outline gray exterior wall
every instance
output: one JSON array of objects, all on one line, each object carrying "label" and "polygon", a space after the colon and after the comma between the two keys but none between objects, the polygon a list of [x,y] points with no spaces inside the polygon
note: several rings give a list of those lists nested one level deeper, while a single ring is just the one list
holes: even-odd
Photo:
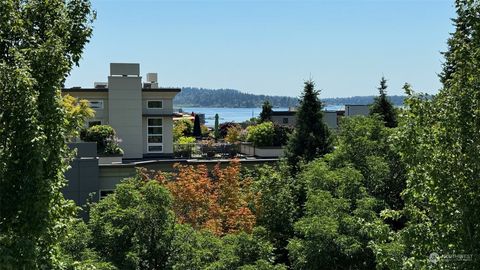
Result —
[{"label": "gray exterior wall", "polygon": [[[296,124],[296,116],[294,115],[272,115],[271,120],[272,118],[272,122],[273,122],[280,125],[288,125],[295,126]],[[284,118],[286,118],[288,119],[288,123],[284,123]]]},{"label": "gray exterior wall", "polygon": [[361,115],[365,116],[369,115],[369,109],[370,105],[345,105],[345,116],[350,116]]},{"label": "gray exterior wall", "polygon": [[323,120],[324,122],[329,128],[333,129],[337,129],[338,127],[337,116],[337,112],[335,111],[326,111],[324,112],[323,113]]},{"label": "gray exterior wall", "polygon": [[62,190],[65,198],[68,199],[74,200],[76,204],[81,206],[86,204],[88,197],[89,199],[92,193],[94,202],[97,198],[95,194],[99,191],[99,170],[98,157],[96,157],[96,143],[73,143],[68,145],[72,149],[77,149],[77,155],[70,164],[71,168],[65,173],[65,177],[67,180],[67,185]]},{"label": "gray exterior wall", "polygon": [[108,81],[109,89],[108,93],[109,105],[109,124],[116,130],[118,138],[121,138],[120,146],[124,152],[124,158],[143,158],[142,125],[142,106],[141,77],[125,77],[109,76]]}]

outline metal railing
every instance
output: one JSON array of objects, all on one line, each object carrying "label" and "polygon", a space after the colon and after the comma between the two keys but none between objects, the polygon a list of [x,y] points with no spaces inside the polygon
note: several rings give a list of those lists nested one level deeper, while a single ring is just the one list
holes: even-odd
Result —
[{"label": "metal railing", "polygon": [[239,144],[221,143],[209,144],[193,143],[188,144],[174,144],[174,158],[185,158],[189,159],[194,158],[208,159],[221,158],[234,158],[239,154],[240,146]]}]

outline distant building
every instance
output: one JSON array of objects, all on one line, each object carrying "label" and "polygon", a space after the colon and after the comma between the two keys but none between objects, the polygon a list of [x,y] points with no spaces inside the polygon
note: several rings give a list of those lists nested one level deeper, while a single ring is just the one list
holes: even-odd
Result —
[{"label": "distant building", "polygon": [[345,116],[350,116],[361,115],[365,116],[369,115],[369,111],[370,105],[345,105]]},{"label": "distant building", "polygon": [[[366,116],[369,115],[369,105],[345,105],[345,110],[331,111],[323,111],[323,121],[329,128],[336,129],[338,128],[340,120],[343,116],[351,116],[362,115]],[[272,122],[281,125],[288,125],[295,126],[296,122],[296,111],[272,111]]]},{"label": "distant building", "polygon": [[140,65],[131,63],[110,63],[110,75],[107,83],[96,82],[93,88],[76,88],[62,89],[62,94],[69,94],[77,98],[89,100],[91,108],[96,111],[95,119],[89,119],[87,125],[107,124],[113,127],[117,132],[117,136],[121,139],[120,146],[124,151],[124,159],[137,159],[149,157],[173,156],[173,97],[182,90],[178,88],[158,88],[157,73],[148,73],[144,84],[140,75]]},{"label": "distant building", "polygon": [[271,116],[272,123],[273,122],[282,125],[288,125],[295,126],[296,122],[296,111],[272,111]]}]

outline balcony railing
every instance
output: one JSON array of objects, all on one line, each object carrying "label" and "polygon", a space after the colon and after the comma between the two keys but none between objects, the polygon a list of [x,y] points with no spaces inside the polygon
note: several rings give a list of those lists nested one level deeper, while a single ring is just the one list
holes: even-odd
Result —
[{"label": "balcony railing", "polygon": [[195,158],[204,159],[227,158],[232,158],[236,157],[239,153],[240,148],[239,144],[222,143],[208,144],[194,143],[189,144],[174,144],[174,158],[184,158],[188,159]]}]

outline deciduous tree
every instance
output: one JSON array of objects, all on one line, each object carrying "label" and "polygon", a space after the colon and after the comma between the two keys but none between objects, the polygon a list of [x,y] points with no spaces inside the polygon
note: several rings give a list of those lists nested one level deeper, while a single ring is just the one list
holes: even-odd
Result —
[{"label": "deciduous tree", "polygon": [[91,23],[94,16],[88,0],[54,1],[23,1],[8,0],[0,2],[0,205],[0,265],[5,268],[32,269],[54,269],[59,265],[58,243],[64,233],[66,221],[74,215],[74,205],[63,198],[60,190],[65,184],[64,173],[68,165],[70,153],[66,144],[72,132],[67,113],[63,107],[60,89],[73,66],[78,64],[82,52],[92,32]]}]

